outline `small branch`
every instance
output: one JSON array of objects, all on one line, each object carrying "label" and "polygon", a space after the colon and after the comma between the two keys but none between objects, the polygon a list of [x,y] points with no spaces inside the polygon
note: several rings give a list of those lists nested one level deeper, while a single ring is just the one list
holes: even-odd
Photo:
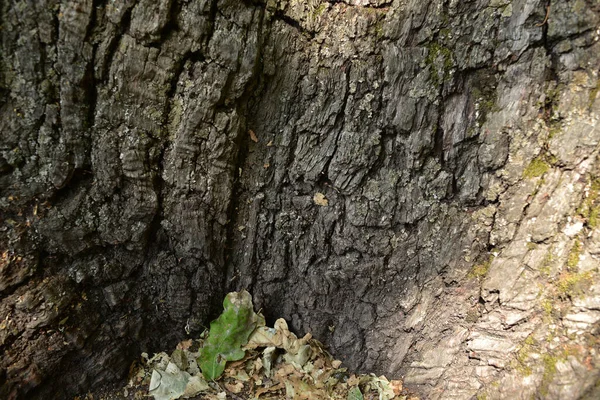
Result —
[{"label": "small branch", "polygon": [[536,24],[536,27],[540,27],[544,25],[548,22],[550,11],[550,5],[549,3],[546,7],[546,14],[545,18],[542,23]]}]

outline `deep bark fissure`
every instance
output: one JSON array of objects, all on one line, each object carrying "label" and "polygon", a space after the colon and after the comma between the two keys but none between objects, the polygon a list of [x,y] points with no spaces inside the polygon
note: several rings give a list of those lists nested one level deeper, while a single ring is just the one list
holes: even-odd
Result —
[{"label": "deep bark fissure", "polygon": [[166,23],[162,27],[157,34],[157,39],[156,41],[158,45],[165,43],[169,35],[178,30],[177,20],[177,16],[180,12],[181,8],[181,3],[177,0],[172,0],[168,14],[168,18]]},{"label": "deep bark fissure", "polygon": [[338,150],[338,143],[344,129],[345,124],[344,120],[346,117],[346,109],[350,93],[350,71],[352,67],[352,62],[347,59],[341,67],[344,73],[345,91],[341,106],[339,111],[335,118],[335,121],[332,128],[332,131],[336,132],[336,137],[334,141],[332,154],[328,158],[320,174],[317,184],[322,183],[331,184],[329,177],[329,169],[331,162],[335,157]]},{"label": "deep bark fissure", "polygon": [[220,0],[211,0],[208,19],[210,25],[208,33],[206,36],[205,43],[205,47],[207,47],[211,40],[214,34],[215,27],[217,14],[219,10],[218,9],[218,1]]},{"label": "deep bark fissure", "polygon": [[[111,39],[109,44],[102,64],[104,68],[99,73],[99,78],[105,85],[109,78],[109,73],[111,69],[115,54],[119,48],[123,35],[127,34],[130,28],[133,7],[136,7],[134,2],[124,13],[121,20],[116,28],[116,33]],[[110,21],[108,24],[112,24]]]},{"label": "deep bark fissure", "polygon": [[312,41],[317,33],[308,29],[307,29],[299,22],[287,15],[282,10],[277,10],[271,15],[274,19],[282,22],[292,27],[302,34],[307,36]]},{"label": "deep bark fissure", "polygon": [[[261,7],[259,10],[259,21],[257,29],[257,38],[258,46],[255,58],[251,77],[242,95],[236,102],[236,108],[240,115],[244,116],[244,122],[241,126],[236,139],[236,155],[234,159],[232,174],[234,175],[229,207],[227,213],[228,227],[227,225],[224,247],[227,252],[234,247],[234,235],[236,231],[238,211],[240,204],[240,195],[242,191],[242,172],[245,165],[249,150],[249,141],[251,140],[247,118],[248,106],[256,90],[260,85],[262,78],[261,74],[263,66],[262,61],[262,54],[264,42],[264,24],[266,13],[265,9]],[[234,261],[230,255],[226,255],[225,260],[225,267],[223,273],[223,289],[227,291],[236,286],[236,275]],[[250,286],[246,289],[251,291],[255,280],[250,280]]]}]

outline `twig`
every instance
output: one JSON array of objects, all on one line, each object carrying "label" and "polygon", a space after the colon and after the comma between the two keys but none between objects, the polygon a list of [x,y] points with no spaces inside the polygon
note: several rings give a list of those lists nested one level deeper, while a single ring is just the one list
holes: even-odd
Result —
[{"label": "twig", "polygon": [[550,10],[551,5],[547,5],[546,8],[547,11],[546,14],[545,18],[542,23],[536,24],[536,27],[540,27],[547,23],[549,18]]}]

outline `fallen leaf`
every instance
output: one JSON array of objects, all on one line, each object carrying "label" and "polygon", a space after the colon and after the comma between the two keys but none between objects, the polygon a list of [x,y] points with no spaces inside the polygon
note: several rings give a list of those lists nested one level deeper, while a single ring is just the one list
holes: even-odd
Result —
[{"label": "fallen leaf", "polygon": [[282,347],[282,341],[280,333],[274,328],[263,326],[257,328],[251,335],[245,348],[248,349],[254,349],[258,347]]},{"label": "fallen leaf", "polygon": [[[388,379],[371,374],[356,375],[347,373],[340,360],[334,359],[321,343],[308,334],[300,338],[290,331],[285,319],[278,319],[272,328],[265,326],[263,316],[252,311],[251,296],[246,292],[229,294],[224,303],[225,310],[219,319],[212,322],[210,331],[202,335],[199,341],[204,346],[193,352],[187,349],[198,347],[190,340],[180,343],[171,355],[162,352],[149,359],[146,353],[141,354],[144,361],[140,373],[136,374],[138,384],[149,385],[151,396],[158,400],[171,400],[200,396],[207,400],[219,400],[235,398],[251,398],[259,400],[290,398],[296,400],[330,399],[341,400],[404,400],[402,381]],[[211,384],[203,377],[203,373],[217,376]],[[195,360],[207,362],[201,372]],[[246,330],[253,326],[255,330],[248,334]],[[234,333],[239,327],[241,331]]]},{"label": "fallen leaf", "polygon": [[189,373],[188,376],[180,372],[175,371],[171,372],[154,370],[151,379],[149,387],[149,394],[153,396],[155,400],[171,400],[180,398],[185,392],[186,387],[189,380]]},{"label": "fallen leaf", "polygon": [[227,361],[238,361],[245,357],[245,352],[241,347],[247,344],[250,336],[257,326],[264,325],[264,318],[254,312],[251,295],[246,291],[228,293],[224,301],[224,311],[215,321],[211,322],[209,334],[201,351],[198,363],[206,380],[215,380],[223,373]]},{"label": "fallen leaf", "polygon": [[276,375],[280,379],[285,377],[296,372],[296,371],[295,367],[291,364],[282,364],[280,368],[277,370]]},{"label": "fallen leaf", "polygon": [[350,400],[363,400],[364,398],[362,393],[358,387],[354,387],[349,390],[347,399]]},{"label": "fallen leaf", "polygon": [[254,369],[257,373],[258,372],[263,368],[263,364],[260,358],[256,360],[254,364]]},{"label": "fallen leaf", "polygon": [[246,382],[250,380],[250,378],[248,374],[245,370],[238,370],[235,375],[230,376],[235,379],[239,380],[243,382]]},{"label": "fallen leaf", "polygon": [[262,363],[264,367],[265,376],[270,378],[271,370],[272,366],[277,358],[276,347],[268,347],[264,350],[263,354]]},{"label": "fallen leaf", "polygon": [[290,351],[283,356],[285,361],[292,364],[297,364],[300,368],[306,364],[312,354],[311,350],[310,345],[302,345],[293,355]]},{"label": "fallen leaf", "polygon": [[320,206],[328,206],[328,200],[325,196],[325,195],[319,192],[316,192],[313,198],[314,202],[314,203]]},{"label": "fallen leaf", "polygon": [[392,400],[395,396],[394,390],[392,388],[389,381],[383,376],[377,377],[373,375],[372,376],[370,384],[371,386],[378,391],[380,400]]},{"label": "fallen leaf", "polygon": [[248,133],[250,136],[251,140],[255,142],[256,144],[258,141],[258,139],[254,131],[250,129],[249,128]]},{"label": "fallen leaf", "polygon": [[210,387],[206,381],[200,376],[191,376],[187,384],[184,392],[182,397],[187,398],[196,396],[200,393],[206,391],[210,389]]},{"label": "fallen leaf", "polygon": [[350,386],[357,386],[360,382],[360,378],[353,374],[347,379],[347,384]]},{"label": "fallen leaf", "polygon": [[262,387],[256,390],[255,394],[255,398],[259,398],[259,396],[265,393],[278,391],[284,388],[286,386],[282,383],[278,383],[278,384],[273,386],[267,387]]},{"label": "fallen leaf", "polygon": [[390,387],[391,385],[393,392],[394,390],[395,395],[400,395],[401,391],[402,393],[403,386],[403,382],[399,380],[391,380],[390,383]]},{"label": "fallen leaf", "polygon": [[244,388],[244,386],[242,382],[238,382],[236,383],[225,383],[224,385],[226,389],[235,394],[240,393]]},{"label": "fallen leaf", "polygon": [[177,345],[177,349],[185,350],[189,349],[192,345],[193,344],[193,340],[191,339],[189,339],[181,342]]}]

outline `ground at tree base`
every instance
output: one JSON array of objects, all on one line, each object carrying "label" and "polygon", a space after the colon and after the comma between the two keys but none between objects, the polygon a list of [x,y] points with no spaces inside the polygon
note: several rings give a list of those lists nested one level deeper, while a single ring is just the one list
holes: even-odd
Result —
[{"label": "ground at tree base", "polygon": [[86,395],[79,399],[141,399],[152,396],[156,400],[198,399],[215,400],[261,399],[265,400],[286,399],[309,400],[313,399],[376,400],[419,400],[405,389],[401,380],[391,380],[371,374],[355,375],[344,368],[341,361],[334,359],[310,333],[301,338],[290,332],[287,323],[284,319],[275,320],[274,327],[266,327],[264,316],[254,311],[251,295],[246,291],[228,293],[223,303],[224,311],[197,340],[190,339],[180,342],[171,354],[161,352],[150,357],[144,352],[139,361],[131,365],[128,385],[105,394]]}]

